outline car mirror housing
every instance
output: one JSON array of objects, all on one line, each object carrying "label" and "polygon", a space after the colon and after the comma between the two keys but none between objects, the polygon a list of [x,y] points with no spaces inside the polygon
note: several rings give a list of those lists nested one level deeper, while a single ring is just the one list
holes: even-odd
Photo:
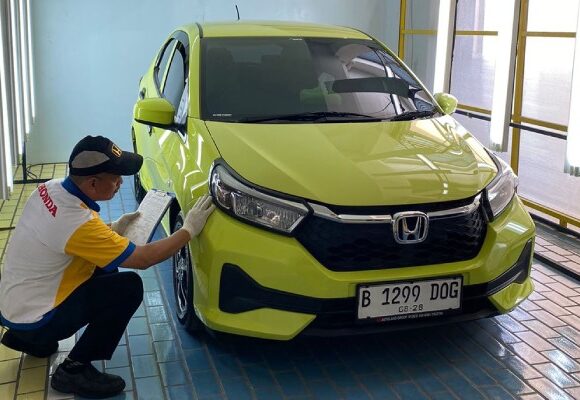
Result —
[{"label": "car mirror housing", "polygon": [[445,93],[435,93],[434,97],[436,101],[442,110],[447,116],[455,112],[457,108],[458,102],[457,98],[451,94]]},{"label": "car mirror housing", "polygon": [[167,100],[163,98],[146,98],[138,101],[135,105],[133,114],[135,121],[148,125],[160,128],[170,129],[174,127],[175,110],[172,104]]}]

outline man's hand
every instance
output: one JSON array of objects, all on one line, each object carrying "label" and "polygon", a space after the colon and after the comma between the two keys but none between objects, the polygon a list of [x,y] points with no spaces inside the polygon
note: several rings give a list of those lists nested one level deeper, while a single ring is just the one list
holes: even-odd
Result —
[{"label": "man's hand", "polygon": [[212,204],[212,198],[206,194],[198,199],[192,208],[187,214],[183,223],[182,229],[186,230],[190,234],[190,238],[197,236],[202,231],[209,216],[216,207]]},{"label": "man's hand", "polygon": [[128,225],[140,215],[140,211],[135,211],[135,212],[123,214],[120,218],[115,221],[111,223],[111,228],[112,230],[120,235],[123,235]]}]

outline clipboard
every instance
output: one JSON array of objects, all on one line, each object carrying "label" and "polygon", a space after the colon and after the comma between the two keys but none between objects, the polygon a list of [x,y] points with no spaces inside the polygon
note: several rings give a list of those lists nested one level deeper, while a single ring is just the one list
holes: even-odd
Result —
[{"label": "clipboard", "polygon": [[154,189],[148,191],[138,207],[139,216],[128,225],[123,235],[136,245],[145,245],[151,241],[155,231],[174,198],[174,195],[168,192]]}]

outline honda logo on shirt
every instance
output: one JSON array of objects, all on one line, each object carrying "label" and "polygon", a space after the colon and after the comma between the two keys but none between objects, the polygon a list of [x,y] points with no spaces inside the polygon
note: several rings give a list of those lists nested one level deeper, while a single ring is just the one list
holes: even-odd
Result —
[{"label": "honda logo on shirt", "polygon": [[393,233],[396,242],[402,244],[413,244],[422,242],[426,239],[428,232],[429,218],[425,213],[412,211],[413,212],[403,212],[395,214],[393,220]]}]

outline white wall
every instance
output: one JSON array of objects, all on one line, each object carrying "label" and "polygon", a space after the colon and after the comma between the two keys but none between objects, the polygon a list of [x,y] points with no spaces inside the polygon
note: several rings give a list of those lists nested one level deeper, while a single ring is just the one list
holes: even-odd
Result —
[{"label": "white wall", "polygon": [[36,104],[36,115],[27,146],[28,164],[67,161],[71,149],[78,140],[88,134],[101,134],[109,137],[123,148],[130,149],[130,128],[133,106],[137,98],[138,82],[167,35],[179,25],[195,21],[236,20],[234,4],[238,3],[242,20],[268,19],[318,22],[352,26],[372,34],[396,51],[398,40],[399,0],[279,0],[240,0],[236,1],[214,0],[101,0],[97,1],[61,0],[38,0],[31,3]]},{"label": "white wall", "polygon": [[234,4],[238,5],[241,20],[279,20],[326,23],[352,27],[360,29],[374,36],[395,51],[397,50],[398,42],[399,14],[400,0],[276,0],[211,0],[203,1],[205,21],[233,20],[237,18]]}]

